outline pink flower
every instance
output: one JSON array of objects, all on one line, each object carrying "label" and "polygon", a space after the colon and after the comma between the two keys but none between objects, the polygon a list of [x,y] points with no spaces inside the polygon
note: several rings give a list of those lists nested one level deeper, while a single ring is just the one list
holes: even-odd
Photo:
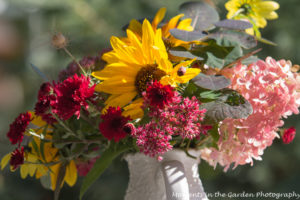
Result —
[{"label": "pink flower", "polygon": [[253,108],[253,114],[246,119],[226,119],[221,122],[219,130],[220,138],[218,142],[218,150],[213,148],[207,148],[202,151],[201,157],[206,160],[215,167],[218,163],[225,167],[225,172],[233,162],[235,167],[249,163],[253,164],[253,159],[260,160],[266,147],[272,145],[273,139],[280,136],[277,133],[279,127],[285,123],[280,118],[290,116],[292,113],[299,114],[298,108],[300,105],[300,93],[298,92],[300,88],[300,76],[296,73],[291,72],[291,63],[284,60],[276,61],[269,57],[264,61],[260,60],[248,66],[240,64],[233,68],[229,68],[223,71],[223,75],[231,79],[232,84],[231,88],[241,93],[251,104]]},{"label": "pink flower", "polygon": [[10,164],[13,168],[13,170],[17,169],[18,167],[24,163],[24,147],[21,147],[21,150],[17,149],[11,153]]},{"label": "pink flower", "polygon": [[291,143],[294,139],[296,134],[296,129],[293,127],[288,128],[290,129],[285,129],[282,137],[283,143],[287,144]]},{"label": "pink flower", "polygon": [[7,134],[7,136],[13,145],[14,144],[19,143],[19,146],[22,141],[24,136],[25,131],[31,120],[31,114],[28,112],[24,113],[21,113],[15,120],[11,125],[10,123],[10,128]]},{"label": "pink flower", "polygon": [[68,78],[61,83],[55,84],[54,89],[56,96],[56,102],[51,102],[52,112],[58,115],[61,119],[66,120],[70,119],[73,115],[77,115],[77,120],[80,116],[80,112],[81,108],[87,109],[88,105],[87,101],[93,98],[95,85],[90,87],[90,79],[82,75],[80,77],[76,74],[72,77]]},{"label": "pink flower", "polygon": [[122,116],[122,112],[120,107],[114,108],[116,107],[109,107],[106,112],[106,113],[101,115],[102,120],[103,120],[99,125],[99,129],[100,131],[103,135],[105,137],[109,140],[110,140],[114,139],[116,143],[117,142],[121,139],[126,137],[127,136],[126,127],[124,130],[124,127],[130,119],[130,117],[126,117]]}]

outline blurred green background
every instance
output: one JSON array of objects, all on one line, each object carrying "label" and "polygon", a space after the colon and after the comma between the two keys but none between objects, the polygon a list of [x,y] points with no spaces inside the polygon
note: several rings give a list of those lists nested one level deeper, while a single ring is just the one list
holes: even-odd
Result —
[{"label": "blurred green background", "polygon": [[[153,17],[156,11],[163,6],[167,7],[167,19],[177,14],[177,7],[185,1],[176,0],[60,0],[0,0],[0,157],[12,150],[6,135],[9,125],[20,112],[33,109],[39,86],[43,80],[30,68],[30,62],[37,66],[53,80],[57,79],[58,72],[64,68],[71,60],[64,52],[54,49],[51,45],[51,37],[54,33],[61,32],[65,34],[69,40],[68,47],[75,57],[80,58],[85,55],[97,55],[102,48],[109,47],[109,36],[114,35],[120,36],[124,34],[120,28],[134,18]],[[206,192],[256,192],[262,191],[267,192],[293,192],[300,193],[300,138],[298,135],[291,145],[285,145],[279,140],[274,140],[274,145],[266,150],[262,161],[255,161],[254,166],[240,166],[236,169],[224,173],[220,167],[214,169],[210,167],[203,161],[200,166],[200,174]],[[300,0],[277,0],[281,6],[278,20],[268,22],[268,26],[261,31],[264,37],[276,42],[279,46],[258,45],[264,48],[259,57],[271,56],[277,59],[288,59],[295,63],[300,63]],[[13,173],[6,169],[0,173],[0,200],[52,200],[52,192],[44,189],[37,180],[30,178],[23,180],[19,177],[19,172]],[[117,159],[114,163],[88,192],[84,199],[93,200],[122,200],[127,187],[128,177],[127,165],[123,159]],[[64,186],[61,195],[61,199],[78,199],[80,184],[82,180],[81,178],[74,188]],[[300,131],[299,116],[292,116],[286,122],[286,128],[293,125]],[[226,15],[224,4],[225,0],[215,0],[222,17]]]}]

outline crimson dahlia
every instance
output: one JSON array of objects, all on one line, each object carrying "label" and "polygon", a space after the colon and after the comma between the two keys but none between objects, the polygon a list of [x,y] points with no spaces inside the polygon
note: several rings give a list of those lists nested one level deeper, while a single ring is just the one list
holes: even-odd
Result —
[{"label": "crimson dahlia", "polygon": [[148,87],[145,94],[144,95],[145,100],[149,105],[153,107],[157,107],[161,109],[163,108],[171,102],[174,95],[174,92],[172,87],[168,85],[163,86],[160,82],[156,81],[151,84]]},{"label": "crimson dahlia", "polygon": [[50,93],[54,90],[49,82],[46,82],[41,85],[38,95],[38,101],[35,106],[35,114],[42,117],[42,119],[48,123],[48,124],[52,124],[57,121],[55,119],[52,115],[51,112],[50,107],[52,103],[50,102],[55,102],[56,99],[54,95]]},{"label": "crimson dahlia", "polygon": [[8,137],[12,144],[15,144],[19,142],[19,145],[22,141],[24,136],[24,133],[31,120],[31,114],[28,112],[24,113],[21,113],[15,120],[11,125],[10,123],[10,128],[7,134],[7,138]]},{"label": "crimson dahlia", "polygon": [[124,127],[130,119],[130,117],[126,117],[122,116],[122,112],[120,107],[114,108],[116,107],[109,107],[107,110],[107,112],[105,114],[101,115],[102,120],[103,120],[99,125],[99,129],[102,134],[109,140],[110,140],[114,139],[116,143],[117,142],[121,139],[127,136],[126,127],[124,131]]},{"label": "crimson dahlia", "polygon": [[85,110],[89,107],[87,101],[93,97],[95,85],[90,88],[90,79],[83,75],[79,76],[76,74],[72,77],[68,78],[61,83],[55,84],[54,89],[56,96],[56,102],[51,105],[53,109],[52,108],[53,113],[57,114],[62,120],[67,120],[74,115],[76,115],[78,120],[80,116],[80,111],[82,106]]},{"label": "crimson dahlia", "polygon": [[17,169],[18,167],[24,163],[24,147],[21,147],[21,150],[17,149],[11,153],[10,164],[13,168],[13,170]]}]

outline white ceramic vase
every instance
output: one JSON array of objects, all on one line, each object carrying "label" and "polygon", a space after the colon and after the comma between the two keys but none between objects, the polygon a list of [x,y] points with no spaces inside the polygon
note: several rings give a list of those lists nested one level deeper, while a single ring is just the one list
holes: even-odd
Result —
[{"label": "white ceramic vase", "polygon": [[141,153],[127,154],[124,159],[128,162],[129,172],[130,174],[128,188],[125,196],[125,200],[208,200],[208,199],[203,189],[201,181],[199,177],[198,169],[198,165],[200,162],[200,152],[192,150],[188,152],[199,159],[194,159],[186,155],[186,153],[180,150],[173,150],[164,154],[163,158],[160,162]]}]

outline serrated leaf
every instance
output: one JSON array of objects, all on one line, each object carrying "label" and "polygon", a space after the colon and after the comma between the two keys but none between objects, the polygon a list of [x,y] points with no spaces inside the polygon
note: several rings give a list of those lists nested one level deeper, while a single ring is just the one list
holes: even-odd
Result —
[{"label": "serrated leaf", "polygon": [[201,92],[199,95],[200,98],[205,99],[212,99],[212,100],[216,99],[221,95],[218,93],[213,92],[215,91],[204,91],[206,92]]},{"label": "serrated leaf", "polygon": [[214,23],[218,22],[219,20],[219,15],[217,11],[212,7],[208,4],[203,2],[186,2],[181,5],[179,9],[180,13],[184,13],[184,18],[191,18],[192,20],[192,24],[194,25],[194,29],[197,30],[208,30],[214,27]]},{"label": "serrated leaf", "polygon": [[169,50],[169,53],[174,56],[186,58],[192,59],[196,58],[198,60],[203,60],[203,58],[193,54],[190,52],[186,50]]},{"label": "serrated leaf", "polygon": [[239,20],[226,19],[215,23],[216,28],[217,27],[230,29],[239,30],[244,30],[250,28],[254,27],[253,26],[250,22]]},{"label": "serrated leaf", "polygon": [[117,156],[128,149],[130,148],[126,145],[123,145],[119,143],[117,144],[120,144],[116,147],[115,145],[110,145],[110,147],[105,151],[103,153],[100,157],[96,162],[93,167],[90,171],[86,176],[83,181],[80,191],[80,200],[88,189],[108,167]]},{"label": "serrated leaf", "polygon": [[237,31],[229,30],[221,30],[219,31],[214,33],[208,34],[210,35],[206,36],[212,39],[215,39],[219,45],[224,46],[236,46],[237,43],[239,45],[246,49],[249,49],[255,47],[257,44],[255,37],[246,33]]},{"label": "serrated leaf", "polygon": [[221,75],[215,76],[217,75],[207,75],[200,73],[193,79],[192,80],[194,83],[196,85],[203,88],[211,90],[219,90],[228,87],[231,83],[231,81],[225,77]]},{"label": "serrated leaf", "polygon": [[180,40],[188,42],[195,41],[205,38],[208,35],[206,34],[205,34],[201,31],[187,31],[179,29],[171,29],[170,32],[171,35]]},{"label": "serrated leaf", "polygon": [[239,94],[236,91],[232,90],[226,89],[224,93],[215,101],[207,103],[202,104],[201,106],[202,110],[204,107],[207,111],[205,115],[205,123],[209,124],[213,123],[217,123],[227,118],[237,119],[241,119],[246,118],[253,112],[251,104]]}]

